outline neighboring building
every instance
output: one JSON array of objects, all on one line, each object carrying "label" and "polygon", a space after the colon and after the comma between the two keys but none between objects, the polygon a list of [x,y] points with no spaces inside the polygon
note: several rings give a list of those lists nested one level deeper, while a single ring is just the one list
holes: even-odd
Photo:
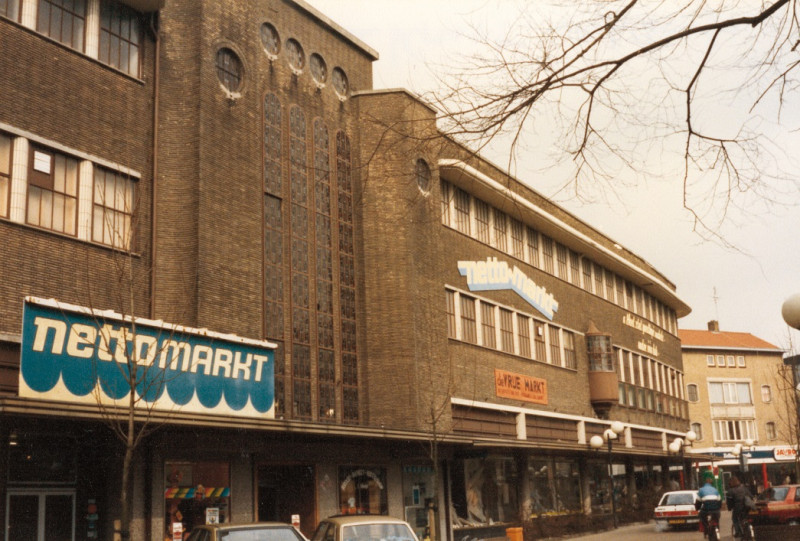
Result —
[{"label": "neighboring building", "polygon": [[[606,512],[612,493],[631,501],[636,491],[656,491],[683,458],[668,453],[668,444],[690,429],[676,319],[690,313],[671,283],[647,262],[437,131],[435,110],[404,90],[373,90],[371,66],[379,54],[301,0],[8,0],[0,3],[0,247],[0,443],[0,523],[8,525],[6,539],[111,539],[118,508],[121,450],[105,422],[125,412],[97,404],[121,398],[117,366],[125,364],[123,319],[135,315],[145,367],[162,367],[169,377],[141,393],[162,409],[137,409],[137,419],[163,425],[139,446],[134,463],[132,538],[162,541],[174,522],[298,520],[307,535],[325,515],[374,511],[408,518],[421,533],[427,519],[426,503],[438,503],[441,537],[495,537],[524,513]],[[612,454],[615,487],[609,487],[606,446],[592,450],[589,443],[613,422],[625,423]]]},{"label": "neighboring building", "polygon": [[[791,387],[791,374],[783,365],[783,350],[749,333],[721,331],[717,321],[710,321],[707,330],[678,330],[682,345],[687,397],[692,430],[697,434],[693,452],[716,457],[714,465],[719,467],[725,480],[734,472],[741,472],[743,455],[747,472],[746,480],[760,489],[767,483],[782,484],[788,475],[793,481],[796,440],[792,424],[794,407],[789,391]],[[733,451],[737,444],[744,448],[738,457]]]}]

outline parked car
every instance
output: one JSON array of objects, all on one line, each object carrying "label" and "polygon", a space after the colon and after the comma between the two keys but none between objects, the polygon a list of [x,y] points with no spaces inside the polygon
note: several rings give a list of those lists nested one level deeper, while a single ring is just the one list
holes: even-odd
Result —
[{"label": "parked car", "polygon": [[760,524],[769,523],[790,523],[800,525],[800,485],[782,485],[770,487],[762,492],[758,497],[756,501],[756,511],[751,513],[755,522]]},{"label": "parked car", "polygon": [[311,540],[313,541],[419,541],[409,524],[401,520],[386,516],[372,515],[344,515],[330,517],[321,521]]},{"label": "parked car", "polygon": [[655,509],[654,516],[656,526],[662,529],[673,527],[684,527],[691,526],[698,527],[699,521],[699,513],[694,503],[698,500],[697,491],[693,490],[679,490],[664,493]]},{"label": "parked car", "polygon": [[188,537],[188,541],[308,541],[299,531],[289,524],[274,522],[264,522],[260,523],[240,524],[220,524],[196,526]]}]

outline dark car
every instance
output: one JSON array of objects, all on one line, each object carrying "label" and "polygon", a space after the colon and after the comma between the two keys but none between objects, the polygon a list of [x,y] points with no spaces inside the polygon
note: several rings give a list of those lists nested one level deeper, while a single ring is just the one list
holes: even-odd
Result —
[{"label": "dark car", "polygon": [[291,525],[283,523],[266,523],[234,524],[218,524],[197,526],[192,531],[187,541],[309,541]]},{"label": "dark car", "polygon": [[756,501],[756,510],[751,513],[755,522],[763,524],[786,523],[800,525],[800,485],[780,485],[771,487],[761,493]]}]

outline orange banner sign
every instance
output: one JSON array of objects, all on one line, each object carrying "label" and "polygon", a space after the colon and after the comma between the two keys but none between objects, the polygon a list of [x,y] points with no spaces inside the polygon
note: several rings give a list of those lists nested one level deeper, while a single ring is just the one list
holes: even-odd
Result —
[{"label": "orange banner sign", "polygon": [[495,375],[496,395],[499,397],[525,401],[540,404],[547,404],[548,400],[547,393],[547,381],[542,379],[495,369]]}]

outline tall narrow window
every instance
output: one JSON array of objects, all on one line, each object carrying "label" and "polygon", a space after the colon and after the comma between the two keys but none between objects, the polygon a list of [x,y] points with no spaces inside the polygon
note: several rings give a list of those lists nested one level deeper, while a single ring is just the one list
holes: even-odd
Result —
[{"label": "tall narrow window", "polygon": [[335,421],[336,417],[335,400],[335,357],[334,350],[319,348],[318,359],[318,414],[319,420],[329,422]]},{"label": "tall narrow window", "polygon": [[524,225],[519,220],[511,219],[512,256],[524,261]]},{"label": "tall narrow window", "polygon": [[[316,118],[313,127],[314,167],[313,171],[314,185],[314,200],[316,233],[315,237],[316,269],[316,302],[311,305],[316,307],[318,359],[318,418],[323,421],[334,421],[336,417],[335,397],[336,387],[335,383],[336,361],[334,350],[333,291],[333,277],[330,166],[330,144],[328,130],[322,119]],[[340,298],[342,311],[355,318],[355,298]]]},{"label": "tall narrow window", "polygon": [[697,402],[699,398],[698,397],[698,386],[695,384],[687,384],[687,400],[690,402]]},{"label": "tall narrow window", "polygon": [[135,182],[130,177],[104,169],[100,167],[95,167],[94,172],[93,218],[92,240],[101,243],[124,250],[132,249],[134,209],[135,205]]},{"label": "tall narrow window", "polygon": [[566,368],[577,369],[577,360],[575,346],[574,333],[564,330],[562,333],[563,338],[564,360],[564,365]]},{"label": "tall narrow window", "polygon": [[478,199],[474,199],[475,209],[475,235],[478,241],[486,244],[490,244],[490,208],[488,204]]},{"label": "tall narrow window", "polygon": [[767,439],[773,440],[777,438],[776,424],[773,422],[767,422],[765,426],[766,426],[766,433]]},{"label": "tall narrow window", "polygon": [[456,187],[454,197],[455,225],[457,230],[468,235],[471,233],[470,228],[470,195],[466,192]]},{"label": "tall narrow window", "polygon": [[494,237],[495,247],[499,250],[505,252],[508,250],[507,241],[507,229],[506,214],[497,209],[493,209],[494,233]]},{"label": "tall narrow window", "polygon": [[620,306],[624,308],[626,305],[624,291],[624,286],[622,278],[618,275],[614,275],[615,279],[616,293],[616,303]]},{"label": "tall narrow window", "polygon": [[570,270],[570,282],[574,285],[580,287],[581,282],[580,271],[580,257],[575,251],[569,250]]},{"label": "tall narrow window", "polygon": [[742,368],[746,367],[745,358],[744,356],[738,356],[736,357],[737,361],[737,366]]},{"label": "tall narrow window", "polygon": [[450,210],[450,206],[452,195],[452,188],[450,184],[444,181],[440,182],[440,190],[442,219],[442,223],[447,226],[451,226]]},{"label": "tall narrow window", "polygon": [[264,186],[267,192],[280,197],[282,192],[282,110],[278,98],[273,94],[269,94],[265,97],[264,106]]},{"label": "tall narrow window", "polygon": [[551,363],[557,366],[561,366],[561,355],[560,332],[559,327],[549,326],[550,352],[550,359]]},{"label": "tall narrow window", "polygon": [[529,328],[530,319],[529,317],[519,314],[517,315],[518,331],[519,355],[530,359],[531,356],[530,332]]},{"label": "tall narrow window", "polygon": [[359,390],[358,384],[359,360],[357,353],[357,332],[355,308],[356,301],[355,278],[355,262],[352,201],[353,187],[350,140],[345,133],[340,131],[336,137],[338,198],[339,202],[339,249],[340,293],[341,341],[343,382],[342,397],[343,404],[342,413],[344,422],[358,423],[360,419]]},{"label": "tall narrow window", "polygon": [[241,85],[243,76],[243,68],[242,63],[237,54],[231,48],[221,48],[217,51],[216,58],[216,65],[217,75],[220,82],[225,89],[230,92],[234,92],[238,91]]},{"label": "tall narrow window", "polygon": [[494,318],[495,308],[493,305],[483,302],[480,303],[481,309],[482,345],[489,348],[496,348],[496,339],[495,316]]},{"label": "tall narrow window", "polygon": [[761,388],[761,394],[762,402],[767,403],[773,402],[772,401],[772,396],[771,387],[768,385],[762,385]]},{"label": "tall narrow window", "polygon": [[715,365],[715,359],[714,355],[706,355],[706,362],[708,367],[714,367]]},{"label": "tall narrow window", "polygon": [[266,338],[279,339],[283,338],[284,305],[283,299],[283,220],[282,201],[278,198],[265,193],[264,203],[265,223],[264,257],[265,261],[265,328]]},{"label": "tall narrow window", "polygon": [[701,441],[703,440],[703,436],[702,425],[699,423],[692,423],[691,425],[691,429],[694,433],[695,431],[696,439],[697,441]]},{"label": "tall narrow window", "polygon": [[543,270],[550,274],[554,274],[553,240],[548,237],[543,235],[542,238],[543,263]]},{"label": "tall narrow window", "polygon": [[140,32],[138,14],[128,7],[113,1],[105,1],[100,3],[101,15],[99,48],[98,55],[98,60],[133,76],[138,76],[139,69]]},{"label": "tall narrow window", "polygon": [[608,270],[605,270],[606,299],[611,302],[615,302],[614,289],[614,276],[612,272]]},{"label": "tall narrow window", "polygon": [[30,154],[27,218],[27,223],[73,236],[76,235],[77,215],[78,162],[73,158],[41,148],[32,147]]},{"label": "tall narrow window", "polygon": [[535,353],[535,360],[542,362],[547,362],[545,335],[545,324],[534,319],[534,331]]},{"label": "tall narrow window", "polygon": [[464,295],[460,295],[460,311],[462,340],[473,344],[477,343],[476,317],[475,308],[475,299]]},{"label": "tall narrow window", "polygon": [[9,217],[9,211],[10,191],[12,144],[12,138],[0,132],[0,217]]},{"label": "tall narrow window", "polygon": [[540,269],[539,254],[539,241],[538,243],[539,236],[537,231],[533,228],[527,227],[527,235],[526,235],[528,247],[529,263],[535,267]]},{"label": "tall narrow window", "polygon": [[500,311],[500,322],[501,350],[508,353],[514,353],[513,322],[513,314],[511,311],[501,308]]},{"label": "tall narrow window", "polygon": [[585,290],[591,293],[593,292],[592,269],[592,262],[585,258],[582,260],[583,272],[583,286]]},{"label": "tall narrow window", "polygon": [[596,295],[602,297],[604,293],[603,280],[603,268],[596,263],[593,264],[594,272],[595,286],[594,291]]},{"label": "tall narrow window", "polygon": [[84,35],[86,12],[86,0],[39,0],[38,9],[37,31],[76,50],[83,52],[85,44]]},{"label": "tall narrow window", "polygon": [[431,176],[431,170],[427,163],[424,159],[417,159],[415,165],[415,175],[419,189],[424,193],[428,193],[430,188]]},{"label": "tall narrow window", "polygon": [[446,308],[448,331],[448,338],[456,339],[457,337],[456,317],[455,308],[455,292],[450,290],[446,290]]},{"label": "tall narrow window", "polygon": [[568,280],[568,251],[566,247],[560,243],[556,243],[556,250],[558,273],[558,277],[564,280]]}]

